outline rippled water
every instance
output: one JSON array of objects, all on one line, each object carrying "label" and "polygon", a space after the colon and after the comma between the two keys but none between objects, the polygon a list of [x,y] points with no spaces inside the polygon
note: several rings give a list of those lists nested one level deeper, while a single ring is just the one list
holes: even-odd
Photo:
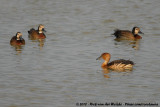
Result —
[{"label": "rippled water", "polygon": [[[76,107],[76,102],[88,103],[93,102],[97,103],[114,102],[140,102],[144,103],[149,102],[153,103],[155,102],[160,103],[160,50],[160,25],[160,14],[159,10],[160,2],[159,0],[108,0],[34,0],[30,1],[24,0],[0,0],[0,36],[1,34],[0,45],[0,103],[1,107]],[[104,74],[100,66],[103,61],[96,61],[96,59],[102,52],[109,52],[112,56],[111,60],[120,59],[118,58],[130,59],[136,63],[132,72],[111,72],[107,74]],[[133,26],[139,26],[144,34],[142,40],[135,43],[125,41],[121,42],[115,41],[112,35],[114,29],[118,28],[131,30]],[[44,24],[47,31],[46,35],[47,37],[44,44],[34,41],[29,40],[27,32],[32,27],[36,28],[40,24]],[[20,49],[16,49],[8,44],[11,38],[18,31],[22,32],[23,37],[26,41],[26,45]]]}]

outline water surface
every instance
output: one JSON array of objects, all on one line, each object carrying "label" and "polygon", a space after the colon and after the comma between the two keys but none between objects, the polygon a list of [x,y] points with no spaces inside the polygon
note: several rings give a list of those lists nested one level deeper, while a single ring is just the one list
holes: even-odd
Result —
[{"label": "water surface", "polygon": [[[0,45],[0,103],[2,107],[54,107],[76,107],[76,102],[94,102],[98,103],[113,102],[140,102],[144,103],[149,102],[153,103],[155,102],[160,103],[160,66],[160,44],[159,27],[160,19],[159,7],[160,1],[158,0],[125,0],[121,1],[117,0],[109,1],[111,0],[53,0],[34,0],[30,1],[24,0],[0,0],[0,36],[1,34]],[[104,75],[100,66],[103,61],[96,61],[96,59],[102,52],[109,52],[112,56],[111,60],[120,59],[118,58],[130,59],[136,63],[132,72],[121,72],[123,73],[114,72]],[[135,43],[131,43],[126,41],[122,42],[117,42],[112,35],[114,29],[118,28],[131,30],[135,26],[139,26],[146,35],[142,35],[142,40]],[[46,35],[47,37],[44,44],[34,41],[29,40],[27,32],[32,27],[36,28],[40,24],[44,24],[47,31]],[[26,45],[21,48],[16,49],[9,44],[11,37],[15,35],[18,31],[22,32],[23,37],[26,41]]]}]

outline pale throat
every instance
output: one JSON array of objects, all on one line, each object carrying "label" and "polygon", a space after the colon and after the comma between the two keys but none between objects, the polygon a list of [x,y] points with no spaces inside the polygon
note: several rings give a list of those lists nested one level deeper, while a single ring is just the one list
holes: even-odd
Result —
[{"label": "pale throat", "polygon": [[105,60],[102,64],[101,66],[103,67],[107,66],[107,65],[109,61],[107,61]]},{"label": "pale throat", "polygon": [[20,40],[20,37],[17,37],[17,40]]},{"label": "pale throat", "polygon": [[40,27],[38,31],[38,33],[43,33],[42,29],[44,29]]},{"label": "pale throat", "polygon": [[139,31],[137,30],[135,30],[135,34],[138,34]]},{"label": "pale throat", "polygon": [[43,31],[41,30],[39,30],[39,33],[43,33]]}]

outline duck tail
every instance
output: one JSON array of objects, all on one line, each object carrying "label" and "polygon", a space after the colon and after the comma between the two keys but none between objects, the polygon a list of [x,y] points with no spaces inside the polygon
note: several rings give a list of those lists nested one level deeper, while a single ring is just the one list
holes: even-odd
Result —
[{"label": "duck tail", "polygon": [[119,29],[115,29],[113,34],[111,35],[113,35],[117,38],[118,38],[122,35],[120,35],[120,30]]},{"label": "duck tail", "polygon": [[130,60],[127,60],[128,63],[132,65],[135,65],[135,63],[129,59]]},{"label": "duck tail", "polygon": [[116,34],[119,30],[120,29],[115,29],[113,34],[110,35],[116,35]]},{"label": "duck tail", "polygon": [[36,29],[32,28],[28,31],[28,34],[32,34],[30,33]]}]

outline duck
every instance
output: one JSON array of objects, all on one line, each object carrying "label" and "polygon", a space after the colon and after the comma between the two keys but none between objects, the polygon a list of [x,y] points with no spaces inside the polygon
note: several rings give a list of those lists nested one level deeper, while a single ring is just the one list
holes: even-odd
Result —
[{"label": "duck", "polygon": [[116,29],[112,35],[115,35],[116,39],[120,39],[133,40],[138,40],[143,38],[139,35],[137,34],[144,34],[140,29],[139,27],[133,27],[132,31],[126,30],[122,30]]},{"label": "duck", "polygon": [[110,53],[102,53],[101,56],[96,59],[97,60],[102,59],[106,60],[102,63],[101,67],[104,68],[108,68],[112,70],[124,71],[125,70],[132,70],[134,63],[133,61],[127,60],[122,59],[116,60],[109,62],[111,57]]},{"label": "duck", "polygon": [[45,32],[47,31],[44,29],[44,25],[40,24],[38,27],[38,29],[36,30],[33,28],[31,28],[28,32],[29,35],[27,36],[33,40],[40,39],[45,39],[46,37],[44,33]]},{"label": "duck", "polygon": [[11,38],[10,43],[12,45],[25,45],[25,41],[22,37],[22,33],[21,32],[17,32],[16,35]]}]

